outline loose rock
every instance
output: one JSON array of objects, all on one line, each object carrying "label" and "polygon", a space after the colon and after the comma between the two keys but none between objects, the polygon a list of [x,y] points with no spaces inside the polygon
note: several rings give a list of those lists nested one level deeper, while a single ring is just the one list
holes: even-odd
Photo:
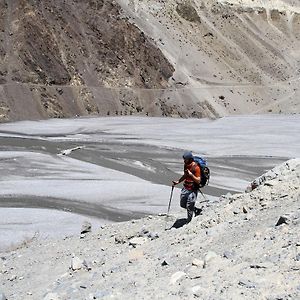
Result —
[{"label": "loose rock", "polygon": [[129,245],[133,246],[134,247],[138,246],[136,245],[141,245],[145,243],[147,240],[147,238],[141,237],[135,237],[129,240]]},{"label": "loose rock", "polygon": [[199,259],[194,259],[192,263],[193,266],[202,267],[203,269],[204,265],[204,261]]},{"label": "loose rock", "polygon": [[174,284],[181,279],[186,276],[186,273],[181,271],[179,271],[175,273],[171,276],[170,283],[173,284]]},{"label": "loose rock", "polygon": [[211,251],[210,251],[205,255],[204,262],[204,268],[206,268],[208,266],[209,262],[217,258],[218,256],[215,252]]},{"label": "loose rock", "polygon": [[277,222],[275,226],[279,226],[283,224],[289,224],[289,216],[285,215],[282,216],[281,215]]},{"label": "loose rock", "polygon": [[61,299],[58,294],[54,293],[48,293],[44,298],[44,300],[61,300]]},{"label": "loose rock", "polygon": [[7,300],[6,296],[5,295],[5,294],[0,291],[0,300]]},{"label": "loose rock", "polygon": [[92,226],[90,222],[86,221],[84,222],[83,222],[81,230],[81,234],[85,234],[86,233],[91,232],[91,230]]},{"label": "loose rock", "polygon": [[75,256],[75,257],[72,258],[71,264],[71,268],[74,272],[76,270],[85,269],[90,270],[91,268],[86,261],[80,258]]}]

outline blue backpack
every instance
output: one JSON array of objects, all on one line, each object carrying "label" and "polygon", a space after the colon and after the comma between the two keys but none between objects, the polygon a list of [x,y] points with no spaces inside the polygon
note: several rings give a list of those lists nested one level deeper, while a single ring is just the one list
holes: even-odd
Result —
[{"label": "blue backpack", "polygon": [[210,169],[208,168],[206,160],[203,158],[198,156],[194,156],[194,161],[199,165],[201,172],[201,178],[199,188],[201,188],[205,186],[206,185],[208,185],[210,177]]}]

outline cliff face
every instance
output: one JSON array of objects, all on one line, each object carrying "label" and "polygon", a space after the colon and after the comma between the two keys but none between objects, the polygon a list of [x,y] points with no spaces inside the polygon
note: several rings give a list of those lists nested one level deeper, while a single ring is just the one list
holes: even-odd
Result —
[{"label": "cliff face", "polygon": [[300,112],[298,84],[300,64],[300,9],[292,2],[275,1],[273,8],[256,1],[183,1],[178,3],[174,1],[127,0],[71,1],[0,0],[0,121],[56,117],[69,117],[88,114],[111,115],[129,115],[136,114],[160,116],[213,117],[237,113],[276,112]]}]

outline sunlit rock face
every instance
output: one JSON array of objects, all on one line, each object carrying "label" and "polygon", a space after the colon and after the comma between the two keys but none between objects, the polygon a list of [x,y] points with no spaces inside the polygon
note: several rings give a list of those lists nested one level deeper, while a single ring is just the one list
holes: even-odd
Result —
[{"label": "sunlit rock face", "polygon": [[295,1],[238,0],[218,1],[198,0],[176,1],[172,0],[160,1],[153,0],[83,1],[76,0],[68,1],[16,1],[0,0],[0,121],[57,117],[72,117],[78,115],[137,115],[183,117],[217,117],[232,114],[267,113],[300,113],[299,91],[300,63],[300,5]]}]

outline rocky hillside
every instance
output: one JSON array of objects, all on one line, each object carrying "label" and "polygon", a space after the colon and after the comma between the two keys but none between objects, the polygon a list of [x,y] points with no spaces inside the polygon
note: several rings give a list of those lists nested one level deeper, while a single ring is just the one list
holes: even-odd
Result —
[{"label": "rocky hillside", "polygon": [[286,0],[267,1],[229,0],[187,0],[183,1],[125,0],[54,1],[18,0],[14,1],[0,0],[0,121],[57,117],[72,117],[76,115],[134,115],[197,117],[216,117],[231,114],[256,113],[300,113],[299,93],[300,57],[300,7],[298,1]]},{"label": "rocky hillside", "polygon": [[146,218],[102,227],[89,232],[89,228],[84,228],[85,233],[74,237],[67,237],[63,240],[49,240],[43,243],[37,239],[12,252],[1,254],[0,267],[0,299],[43,299],[47,300],[82,299],[300,299],[299,275],[300,265],[300,243],[299,239],[300,209],[299,205],[300,195],[300,159],[293,159],[277,167],[256,180],[256,188],[251,192],[221,197],[218,201],[204,206],[202,215],[194,218],[190,224],[175,229],[186,214],[165,216],[150,216]]}]

